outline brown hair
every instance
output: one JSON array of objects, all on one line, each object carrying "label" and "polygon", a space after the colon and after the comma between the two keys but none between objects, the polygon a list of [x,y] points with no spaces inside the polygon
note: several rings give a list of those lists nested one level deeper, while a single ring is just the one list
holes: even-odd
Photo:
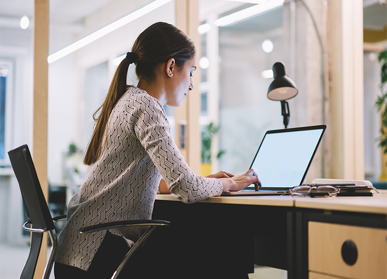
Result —
[{"label": "brown hair", "polygon": [[195,48],[191,39],[179,29],[169,23],[159,22],[150,26],[139,35],[132,48],[132,52],[127,55],[119,65],[115,73],[106,97],[103,103],[92,116],[96,124],[94,131],[85,155],[84,162],[87,166],[96,162],[100,156],[103,150],[103,139],[111,112],[118,101],[128,88],[126,83],[128,68],[131,63],[135,63],[136,67],[136,74],[139,79],[142,78],[150,80],[154,78],[154,70],[157,65],[167,62],[170,58],[174,58],[178,68],[182,68],[185,62],[193,58],[195,54]]}]

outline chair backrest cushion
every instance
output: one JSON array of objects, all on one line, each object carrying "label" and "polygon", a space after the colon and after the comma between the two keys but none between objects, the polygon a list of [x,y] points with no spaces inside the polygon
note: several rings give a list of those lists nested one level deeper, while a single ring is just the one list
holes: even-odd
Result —
[{"label": "chair backrest cushion", "polygon": [[11,164],[19,184],[23,200],[28,218],[33,228],[46,229],[51,230],[55,228],[45,199],[40,185],[32,159],[29,149],[27,145],[24,145],[8,152]]}]

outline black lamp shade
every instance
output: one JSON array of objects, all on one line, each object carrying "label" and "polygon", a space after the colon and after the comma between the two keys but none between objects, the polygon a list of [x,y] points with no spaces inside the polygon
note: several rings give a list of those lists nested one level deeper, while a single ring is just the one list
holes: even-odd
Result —
[{"label": "black lamp shade", "polygon": [[273,74],[274,78],[273,82],[269,85],[267,96],[270,100],[281,101],[290,99],[294,97],[298,94],[298,90],[294,82],[287,76],[286,77],[285,71],[284,64],[280,62],[276,62],[273,66]]}]

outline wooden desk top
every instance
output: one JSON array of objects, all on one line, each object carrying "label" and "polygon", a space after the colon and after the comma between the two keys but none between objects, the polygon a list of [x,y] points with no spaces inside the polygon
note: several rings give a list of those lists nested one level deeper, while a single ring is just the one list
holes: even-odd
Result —
[{"label": "wooden desk top", "polygon": [[[200,202],[205,203],[212,203],[231,204],[250,205],[275,206],[294,207],[294,199],[289,196],[258,196],[222,196],[218,197],[213,197]],[[174,195],[170,194],[157,194],[156,199],[157,200],[176,201],[180,201]]]},{"label": "wooden desk top", "polygon": [[[298,197],[286,196],[223,196],[210,198],[200,202],[205,203],[235,204],[246,205],[277,206],[292,207],[317,209],[345,211],[381,214],[387,214],[387,190],[380,190],[380,194],[376,194],[372,197],[345,197],[323,198]],[[158,194],[155,200],[175,201],[179,201],[173,194]]]},{"label": "wooden desk top", "polygon": [[302,208],[307,208],[329,210],[347,211],[356,212],[368,213],[383,214],[387,214],[387,190],[378,190],[382,193],[376,194],[372,197],[346,197],[324,198],[320,198],[300,197],[294,198],[295,203],[295,207]]}]

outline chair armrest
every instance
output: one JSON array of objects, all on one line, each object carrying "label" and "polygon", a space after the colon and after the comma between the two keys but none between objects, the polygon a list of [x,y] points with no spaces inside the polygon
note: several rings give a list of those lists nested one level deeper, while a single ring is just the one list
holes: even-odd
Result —
[{"label": "chair armrest", "polygon": [[53,222],[59,222],[57,221],[67,220],[67,215],[59,215],[61,216],[57,216],[53,218],[52,217]]},{"label": "chair armrest", "polygon": [[127,226],[154,226],[152,227],[161,226],[169,226],[170,222],[169,221],[161,220],[124,220],[126,221],[121,221],[105,223],[95,225],[86,227],[79,229],[79,233],[89,233],[101,230]]}]

